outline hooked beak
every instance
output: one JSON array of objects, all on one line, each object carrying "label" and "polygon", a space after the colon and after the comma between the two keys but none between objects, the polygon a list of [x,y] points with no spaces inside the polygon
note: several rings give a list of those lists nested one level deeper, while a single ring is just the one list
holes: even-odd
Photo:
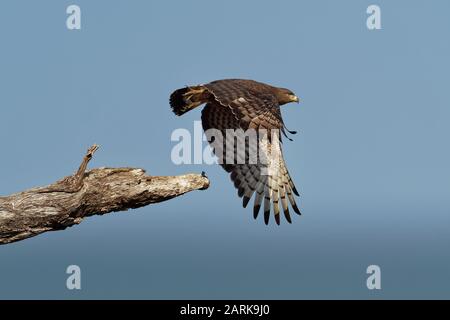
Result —
[{"label": "hooked beak", "polygon": [[291,101],[294,102],[299,103],[300,99],[295,95],[292,95],[291,97]]}]

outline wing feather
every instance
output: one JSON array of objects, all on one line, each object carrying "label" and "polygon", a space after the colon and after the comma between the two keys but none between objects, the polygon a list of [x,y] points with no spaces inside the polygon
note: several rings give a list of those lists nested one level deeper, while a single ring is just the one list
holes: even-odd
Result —
[{"label": "wing feather", "polygon": [[[227,172],[230,172],[230,176],[238,192],[238,196],[243,198],[243,206],[246,207],[254,194],[254,216],[256,220],[262,205],[264,213],[264,223],[269,224],[271,207],[273,208],[275,222],[280,225],[280,204],[287,222],[291,223],[288,202],[296,213],[301,214],[295,201],[294,195],[299,195],[285,165],[279,140],[281,140],[280,134],[283,130],[284,126],[279,106],[275,99],[272,95],[262,92],[258,93],[256,89],[243,86],[241,83],[229,80],[214,82],[205,86],[214,96],[216,101],[209,102],[202,112],[202,122],[205,132],[212,128],[220,130],[224,138],[223,150],[214,150],[214,152],[223,152],[223,159],[226,160],[226,139],[230,138],[226,135],[226,129],[241,129],[245,131],[250,128],[256,130],[265,129],[270,130],[274,129],[277,134],[277,138],[275,142],[269,132],[268,143],[261,143],[258,138],[257,145],[247,144],[244,155],[238,153],[237,146],[246,142],[239,138],[237,144],[233,144],[235,149],[228,151],[233,153],[234,162],[221,164]],[[262,172],[266,165],[262,163],[259,157],[256,163],[249,163],[249,154],[259,151],[263,158],[275,155],[277,160],[272,164],[273,170],[270,175],[266,175]]]}]

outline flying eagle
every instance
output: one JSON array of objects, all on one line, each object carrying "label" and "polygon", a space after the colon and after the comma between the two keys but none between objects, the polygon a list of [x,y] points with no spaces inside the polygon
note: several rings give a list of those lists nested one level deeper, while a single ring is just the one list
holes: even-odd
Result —
[{"label": "flying eagle", "polygon": [[[280,224],[280,201],[286,220],[291,223],[288,205],[288,199],[295,213],[301,214],[296,204],[293,194],[299,195],[286,167],[281,148],[281,133],[286,136],[286,131],[293,134],[296,132],[288,131],[281,116],[280,106],[292,102],[299,102],[299,98],[290,90],[269,85],[251,80],[227,79],[200,85],[190,86],[176,90],[170,95],[170,104],[174,113],[179,116],[201,105],[206,104],[202,112],[202,124],[205,134],[210,129],[217,129],[227,140],[229,129],[246,131],[252,129],[258,132],[262,130],[273,131],[279,134],[272,136],[269,132],[266,136],[266,143],[262,143],[261,134],[254,144],[244,139],[245,148],[244,159],[238,153],[236,145],[231,151],[234,155],[232,164],[226,161],[221,164],[224,169],[231,174],[231,178],[238,191],[238,196],[243,198],[243,204],[245,208],[254,193],[254,218],[256,219],[263,203],[265,224],[269,223],[271,207],[273,201],[273,210],[276,223]],[[227,149],[223,140],[224,150],[222,154],[213,139],[207,138],[216,155],[226,157]],[[251,152],[257,153],[259,157],[256,162],[249,161]],[[262,170],[270,165],[272,169],[269,175]],[[264,155],[268,159],[277,159],[263,162]],[[233,143],[236,137],[232,137]]]}]

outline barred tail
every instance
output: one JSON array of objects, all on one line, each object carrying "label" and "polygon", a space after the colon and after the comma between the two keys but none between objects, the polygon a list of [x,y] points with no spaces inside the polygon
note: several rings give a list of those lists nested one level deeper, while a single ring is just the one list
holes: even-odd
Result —
[{"label": "barred tail", "polygon": [[170,97],[170,104],[173,112],[178,116],[180,116],[185,113],[191,110],[204,103],[208,102],[210,95],[209,91],[203,86],[193,86],[179,89],[173,92]]}]

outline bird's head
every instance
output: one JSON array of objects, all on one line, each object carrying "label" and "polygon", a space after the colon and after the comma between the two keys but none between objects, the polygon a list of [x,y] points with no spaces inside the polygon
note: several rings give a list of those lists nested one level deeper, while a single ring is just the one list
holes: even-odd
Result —
[{"label": "bird's head", "polygon": [[282,105],[293,102],[299,103],[300,100],[291,90],[283,88],[276,88],[275,93],[279,103],[279,105]]}]

